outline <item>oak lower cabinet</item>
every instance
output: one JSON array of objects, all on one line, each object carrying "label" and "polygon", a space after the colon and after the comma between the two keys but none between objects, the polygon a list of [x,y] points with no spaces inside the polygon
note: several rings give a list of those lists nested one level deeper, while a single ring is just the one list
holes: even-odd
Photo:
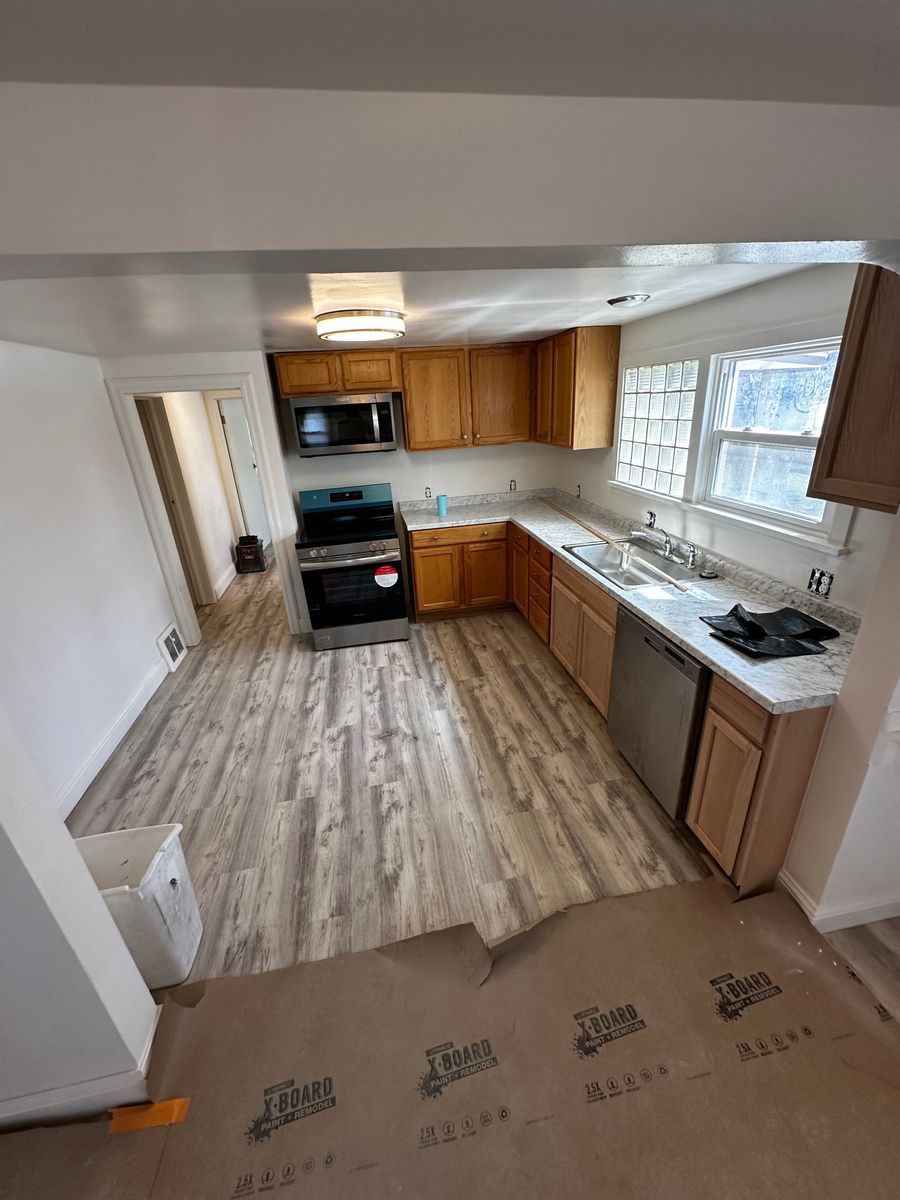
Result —
[{"label": "oak lower cabinet", "polygon": [[900,286],[900,275],[888,269],[869,265],[860,265],[851,299],[829,401],[812,469],[808,492],[813,497],[894,513],[900,505]]},{"label": "oak lower cabinet", "polygon": [[415,611],[417,616],[448,616],[489,607],[505,605],[508,601],[507,531],[505,521],[475,526],[443,527],[434,531],[414,531],[410,536]]},{"label": "oak lower cabinet", "polygon": [[507,581],[507,544],[506,539],[466,545],[462,547],[463,563],[463,594],[466,607],[484,607],[505,604],[508,598]]},{"label": "oak lower cabinet", "polygon": [[529,535],[514,525],[510,525],[509,542],[509,598],[525,618],[528,619],[529,597]]},{"label": "oak lower cabinet", "polygon": [[458,609],[462,606],[462,581],[459,546],[449,545],[414,550],[412,556],[416,613],[425,613]]},{"label": "oak lower cabinet", "polygon": [[552,587],[550,649],[605,718],[608,709],[618,605],[613,597],[592,583],[564,562],[555,559]]},{"label": "oak lower cabinet", "polygon": [[773,715],[715,674],[712,680],[686,816],[687,825],[744,895],[773,887],[786,853],[829,712],[823,708]]},{"label": "oak lower cabinet", "polygon": [[620,328],[616,326],[578,328],[557,334],[537,344],[536,354],[535,441],[576,449],[602,448],[613,446],[620,338]]}]

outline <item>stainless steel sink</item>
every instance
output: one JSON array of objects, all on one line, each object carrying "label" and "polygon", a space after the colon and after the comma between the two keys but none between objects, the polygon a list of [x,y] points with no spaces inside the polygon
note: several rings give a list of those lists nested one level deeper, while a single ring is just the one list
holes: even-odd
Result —
[{"label": "stainless steel sink", "polygon": [[604,541],[598,541],[582,544],[565,545],[564,549],[618,587],[628,590],[652,584],[665,586],[665,583],[655,571],[646,568],[651,565],[664,572],[671,578],[679,581],[696,577],[696,572],[661,555],[654,554],[652,550],[635,541],[626,538],[617,540],[624,552]]}]

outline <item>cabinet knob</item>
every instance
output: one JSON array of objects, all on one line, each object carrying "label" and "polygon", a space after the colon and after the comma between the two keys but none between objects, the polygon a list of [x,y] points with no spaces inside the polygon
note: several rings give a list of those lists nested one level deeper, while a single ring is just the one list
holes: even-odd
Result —
[{"label": "cabinet knob", "polygon": [[468,440],[468,434],[463,432],[462,437],[462,441],[465,442]]},{"label": "cabinet knob", "polygon": [[484,530],[481,534],[482,537],[486,537],[490,535],[488,530]]},{"label": "cabinet knob", "polygon": [[439,537],[437,535],[433,535],[431,539],[434,543],[435,542],[439,541]]},{"label": "cabinet knob", "polygon": [[480,433],[475,433],[475,438],[476,440],[480,440]]}]

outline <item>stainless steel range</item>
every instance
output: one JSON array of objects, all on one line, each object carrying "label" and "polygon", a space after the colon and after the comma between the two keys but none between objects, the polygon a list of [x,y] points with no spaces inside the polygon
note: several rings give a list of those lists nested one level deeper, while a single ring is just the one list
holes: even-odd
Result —
[{"label": "stainless steel range", "polygon": [[402,563],[389,483],[299,492],[302,529],[296,547],[316,648],[323,649],[409,639],[409,628],[402,574]]}]

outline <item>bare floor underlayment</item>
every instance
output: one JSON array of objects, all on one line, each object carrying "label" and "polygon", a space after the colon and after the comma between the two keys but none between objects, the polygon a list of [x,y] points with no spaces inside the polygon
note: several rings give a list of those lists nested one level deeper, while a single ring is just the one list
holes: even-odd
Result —
[{"label": "bare floor underlayment", "polygon": [[106,1120],[0,1138],[0,1179],[14,1200],[63,1197],[67,1200],[242,1200],[271,1193],[353,1200],[395,1197],[597,1200],[784,1200],[894,1199],[900,1163],[900,1037],[896,1023],[842,964],[783,892],[735,903],[734,889],[709,879],[577,906],[488,952],[472,926],[457,927],[375,950],[258,975],[187,986],[169,995],[157,1033],[149,1085],[154,1099],[184,1098],[177,1120],[167,1127],[111,1134]]}]

